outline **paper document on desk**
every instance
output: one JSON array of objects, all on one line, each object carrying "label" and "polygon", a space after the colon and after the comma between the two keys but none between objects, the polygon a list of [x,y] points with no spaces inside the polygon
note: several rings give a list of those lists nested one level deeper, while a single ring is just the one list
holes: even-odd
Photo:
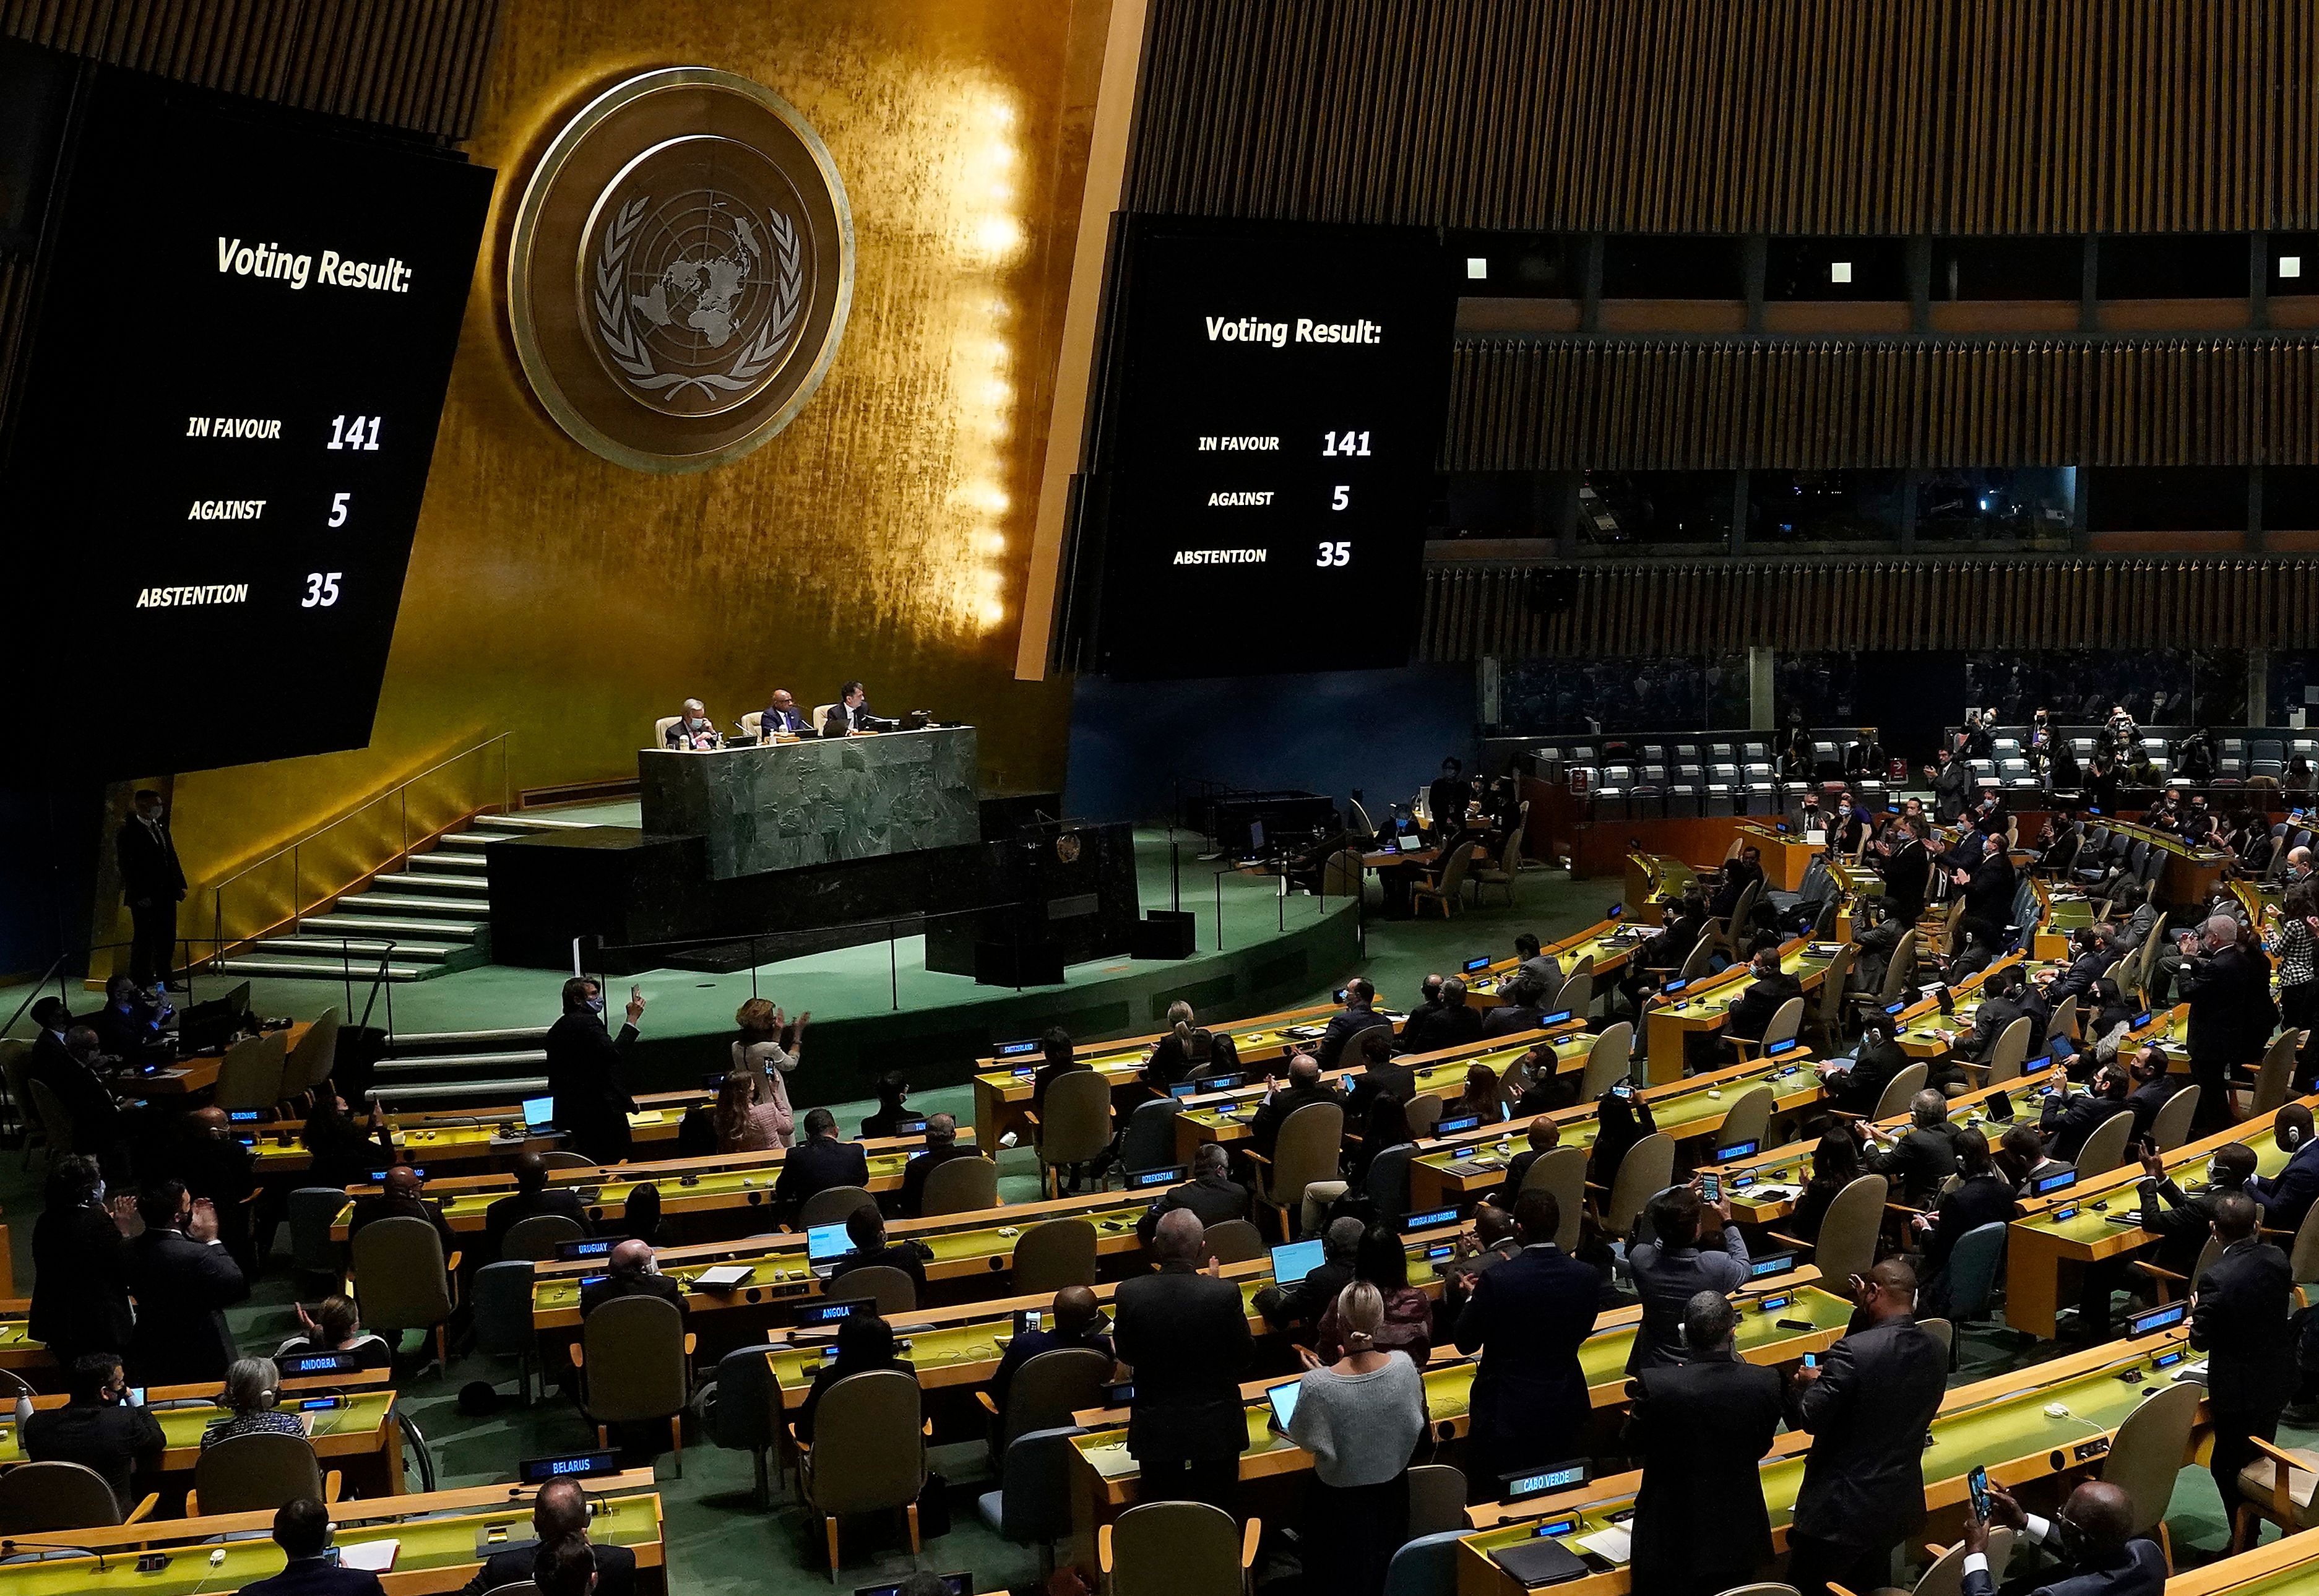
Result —
[{"label": "paper document on desk", "polygon": [[399,1548],[399,1539],[388,1538],[353,1544],[340,1548],[339,1563],[342,1567],[357,1569],[382,1574],[393,1568]]},{"label": "paper document on desk", "polygon": [[1575,1545],[1613,1564],[1623,1565],[1630,1563],[1631,1546],[1631,1532],[1626,1526],[1613,1526],[1575,1540]]}]

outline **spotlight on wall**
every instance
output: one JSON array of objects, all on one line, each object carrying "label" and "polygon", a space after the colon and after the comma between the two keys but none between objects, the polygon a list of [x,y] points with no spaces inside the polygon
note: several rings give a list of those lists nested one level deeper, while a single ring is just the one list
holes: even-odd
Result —
[{"label": "spotlight on wall", "polygon": [[1469,280],[1484,280],[1488,275],[1488,262],[1486,257],[1475,257],[1466,258],[1466,275]]},{"label": "spotlight on wall", "polygon": [[1832,284],[1849,284],[1853,279],[1853,270],[1851,261],[1831,261],[1829,267],[1829,278]]},{"label": "spotlight on wall", "polygon": [[2282,255],[2278,261],[2278,275],[2283,279],[2299,278],[2301,270],[2300,256]]}]

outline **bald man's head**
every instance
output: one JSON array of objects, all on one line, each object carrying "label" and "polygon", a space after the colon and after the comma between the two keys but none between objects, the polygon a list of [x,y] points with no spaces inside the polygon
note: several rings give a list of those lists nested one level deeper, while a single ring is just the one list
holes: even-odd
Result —
[{"label": "bald man's head", "polygon": [[213,1139],[221,1139],[229,1132],[230,1123],[228,1112],[212,1105],[198,1110],[191,1116],[193,1123],[199,1132]]},{"label": "bald man's head", "polygon": [[2299,1103],[2291,1103],[2279,1107],[2274,1117],[2274,1140],[2278,1148],[2290,1153],[2309,1142],[2314,1133],[2314,1116],[2310,1108]]},{"label": "bald man's head", "polygon": [[1541,1114],[1531,1121],[1528,1130],[1528,1140],[1530,1147],[1541,1152],[1557,1147],[1559,1141],[1559,1124],[1548,1116]]},{"label": "bald man's head", "polygon": [[1876,1264],[1866,1276],[1870,1289],[1867,1299],[1863,1304],[1873,1320],[1881,1321],[1912,1312],[1918,1283],[1915,1269],[1902,1258],[1891,1258]]},{"label": "bald man's head", "polygon": [[543,1190],[548,1183],[548,1170],[543,1157],[539,1153],[528,1151],[518,1156],[513,1164],[513,1174],[519,1192],[531,1193]]},{"label": "bald man's head", "polygon": [[1096,1317],[1099,1307],[1095,1293],[1087,1286],[1072,1285],[1059,1290],[1053,1300],[1052,1308],[1058,1329],[1069,1333],[1076,1333],[1086,1329]]},{"label": "bald man's head", "polygon": [[1298,1053],[1292,1058],[1289,1066],[1289,1078],[1295,1086],[1305,1087],[1318,1087],[1322,1075],[1321,1067],[1315,1059],[1307,1054]]},{"label": "bald man's head", "polygon": [[407,1199],[418,1197],[423,1188],[423,1181],[416,1170],[407,1166],[398,1166],[386,1171],[383,1187],[388,1196],[400,1199]]},{"label": "bald man's head", "polygon": [[1205,1250],[1205,1227],[1196,1214],[1187,1208],[1171,1210],[1163,1215],[1155,1230],[1153,1243],[1153,1252],[1163,1266],[1178,1264],[1197,1265]]},{"label": "bald man's head", "polygon": [[2120,1486],[2102,1481],[2089,1481],[2078,1486],[2063,1503],[2059,1516],[2071,1530],[2079,1563],[2097,1565],[2108,1562],[2134,1533],[2136,1517],[2131,1499]]},{"label": "bald man's head", "polygon": [[543,1545],[584,1532],[590,1519],[585,1492],[577,1483],[569,1479],[554,1481],[541,1487],[536,1498],[533,1518],[534,1528]]},{"label": "bald man's head", "polygon": [[2237,940],[2239,923],[2229,915],[2216,915],[2208,918],[2204,924],[2205,940],[2209,947],[2219,949],[2229,945]]},{"label": "bald man's head", "polygon": [[613,1274],[627,1276],[637,1276],[647,1272],[653,1261],[653,1253],[650,1244],[639,1239],[631,1238],[618,1244],[609,1255],[609,1267]]}]

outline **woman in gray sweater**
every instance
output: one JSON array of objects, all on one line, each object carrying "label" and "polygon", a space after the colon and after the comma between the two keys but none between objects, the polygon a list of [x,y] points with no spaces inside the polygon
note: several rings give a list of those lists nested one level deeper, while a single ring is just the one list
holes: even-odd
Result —
[{"label": "woman in gray sweater", "polygon": [[1342,1333],[1343,1357],[1325,1366],[1311,1350],[1299,1348],[1306,1365],[1288,1437],[1314,1457],[1314,1479],[1302,1538],[1306,1589],[1338,1596],[1379,1596],[1392,1556],[1406,1538],[1409,1513],[1407,1470],[1412,1451],[1427,1426],[1422,1374],[1405,1353],[1375,1348],[1385,1307],[1376,1285],[1358,1279],[1339,1294],[1333,1313]]}]

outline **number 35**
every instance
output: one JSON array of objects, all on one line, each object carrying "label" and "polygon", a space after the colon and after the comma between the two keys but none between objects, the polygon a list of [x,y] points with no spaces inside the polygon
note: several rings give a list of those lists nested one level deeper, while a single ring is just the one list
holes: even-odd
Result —
[{"label": "number 35", "polygon": [[306,590],[301,608],[332,607],[339,599],[339,583],[342,573],[311,573],[306,579]]},{"label": "number 35", "polygon": [[1350,546],[1349,541],[1321,542],[1315,564],[1317,567],[1348,566],[1350,560]]}]

